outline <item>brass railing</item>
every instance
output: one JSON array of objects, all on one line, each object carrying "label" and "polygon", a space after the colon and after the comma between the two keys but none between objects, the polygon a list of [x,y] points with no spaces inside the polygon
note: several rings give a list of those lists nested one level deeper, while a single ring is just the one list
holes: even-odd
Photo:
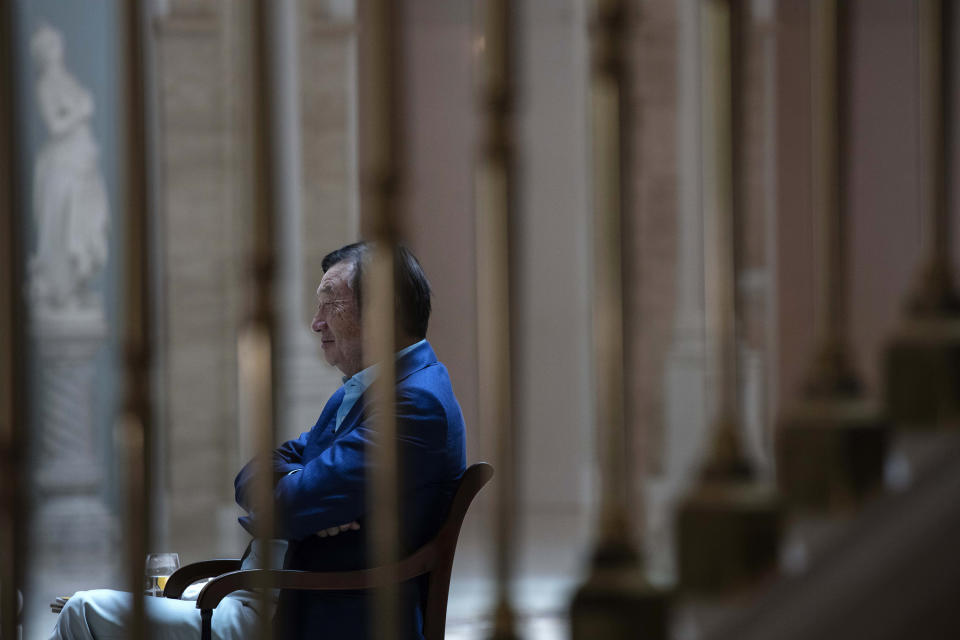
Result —
[{"label": "brass railing", "polygon": [[519,344],[515,342],[517,331],[518,278],[516,257],[518,216],[515,200],[514,109],[515,105],[516,5],[506,0],[488,0],[484,5],[482,16],[482,53],[480,98],[479,103],[483,120],[476,181],[477,291],[477,318],[478,344],[485,345],[478,352],[479,429],[495,437],[497,475],[495,513],[492,528],[494,544],[495,605],[492,638],[508,640],[516,636],[511,590],[517,534],[517,462],[519,395],[513,391],[518,378]]},{"label": "brass railing", "polygon": [[[274,144],[276,88],[271,76],[271,56],[276,4],[265,0],[254,0],[244,23],[248,28],[251,52],[250,102],[251,106],[250,158],[252,179],[249,292],[251,301],[246,322],[239,337],[238,363],[241,379],[241,397],[246,400],[245,412],[248,441],[254,444],[253,450],[260,468],[254,479],[253,496],[256,538],[261,545],[260,568],[275,569],[269,541],[275,537],[272,460],[272,452],[276,445],[275,406],[275,307],[274,292],[275,259],[276,149]],[[268,640],[274,636],[271,616],[264,615],[259,618],[258,638]],[[262,611],[269,611],[269,584],[259,591]]]},{"label": "brass railing", "polygon": [[20,238],[23,207],[19,199],[19,182],[22,178],[16,158],[19,127],[15,117],[15,40],[13,36],[13,3],[5,2],[0,5],[0,639],[17,638],[18,616],[18,591],[24,585],[25,529],[26,511],[25,496],[26,404],[26,366],[24,358],[25,305],[21,294],[24,270],[24,263]]},{"label": "brass railing", "polygon": [[[402,229],[401,189],[403,184],[402,145],[403,141],[400,112],[402,80],[401,3],[393,0],[370,0],[362,4],[361,62],[360,79],[365,102],[361,111],[364,130],[360,154],[365,236],[374,243],[364,291],[363,334],[365,360],[380,363],[377,377],[371,386],[374,426],[379,438],[368,470],[372,501],[368,541],[374,566],[393,567],[399,557],[398,468],[396,433],[395,393],[396,379],[395,256]],[[399,621],[399,588],[394,578],[375,592],[373,629],[375,638],[382,640],[398,637]]]},{"label": "brass railing", "polygon": [[[148,144],[143,4],[136,2],[120,3],[120,30],[123,104],[122,155],[126,169],[122,180],[123,272],[122,282],[124,370],[125,385],[123,403],[115,434],[122,465],[125,527],[124,531],[126,582],[133,595],[143,593],[144,565],[151,529],[150,503],[153,459],[151,453],[152,438],[151,349],[150,248],[148,236],[152,209],[149,194]],[[151,630],[145,622],[144,597],[133,597],[133,611],[128,633],[131,638],[148,638]]]}]

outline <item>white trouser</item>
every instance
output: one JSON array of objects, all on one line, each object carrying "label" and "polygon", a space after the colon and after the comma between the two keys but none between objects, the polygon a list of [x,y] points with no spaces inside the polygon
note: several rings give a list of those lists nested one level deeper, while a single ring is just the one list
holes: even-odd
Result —
[{"label": "white trouser", "polygon": [[[126,627],[132,610],[131,593],[102,589],[77,592],[66,604],[60,614],[50,640],[86,640],[129,639],[129,631]],[[147,596],[145,600],[145,610],[152,637],[156,640],[198,640],[201,636],[201,616],[195,602]],[[254,636],[259,617],[256,609],[240,598],[228,596],[222,600],[214,610],[212,620],[213,638],[219,640],[239,640]]]},{"label": "white trouser", "polygon": [[[85,640],[128,639],[128,631],[125,627],[132,613],[131,593],[102,589],[78,592],[68,600],[59,615],[50,640]],[[160,597],[145,596],[145,612],[153,640],[198,640],[201,636],[201,617],[195,601],[177,600]],[[224,598],[214,610],[212,618],[212,635],[215,640],[243,640],[256,635],[262,601],[258,593],[240,591]],[[281,566],[287,545],[286,541],[273,540],[270,545],[274,567]],[[259,566],[258,541],[254,541],[251,552],[244,560],[242,569],[250,569]],[[279,590],[273,590],[268,601],[267,615],[272,617]]]}]

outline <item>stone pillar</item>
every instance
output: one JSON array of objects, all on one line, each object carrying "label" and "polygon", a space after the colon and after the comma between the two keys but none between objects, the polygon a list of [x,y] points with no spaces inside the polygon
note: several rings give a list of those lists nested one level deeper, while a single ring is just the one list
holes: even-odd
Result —
[{"label": "stone pillar", "polygon": [[[245,75],[249,53],[241,6],[233,0],[171,0],[155,21],[158,44],[162,166],[164,174],[159,244],[164,281],[159,312],[163,329],[159,355],[166,392],[162,399],[168,536],[164,546],[180,552],[184,561],[241,552],[246,539],[233,498],[232,479],[253,452],[239,432],[237,401],[237,337],[244,305],[249,208],[246,193],[250,168],[247,144],[249,94]],[[285,46],[274,51],[276,73],[281,73],[284,96],[278,167],[277,296],[278,439],[290,439],[311,428],[328,398],[341,383],[339,373],[325,363],[309,326],[323,255],[358,238],[356,147],[356,30],[353,0],[283,0],[277,27]]]},{"label": "stone pillar", "polygon": [[300,189],[302,177],[302,151],[300,143],[301,122],[298,14],[300,3],[296,0],[279,0],[275,9],[274,42],[279,45],[273,52],[271,67],[280,96],[276,99],[278,128],[273,137],[278,148],[275,154],[276,162],[277,229],[276,328],[277,347],[276,365],[280,384],[277,390],[277,433],[289,438],[307,429],[319,413],[317,405],[322,402],[311,383],[309,372],[320,367],[315,348],[311,343],[306,317],[308,313],[310,298],[306,297],[309,282],[302,270],[302,199]]},{"label": "stone pillar", "polygon": [[329,397],[341,385],[340,372],[326,364],[310,326],[316,290],[322,275],[321,262],[325,254],[359,238],[356,118],[356,49],[357,45],[354,0],[285,0],[286,38],[290,43],[283,53],[290,76],[284,79],[290,100],[285,102],[286,129],[279,136],[285,143],[281,162],[287,169],[278,185],[283,199],[278,237],[278,346],[277,361],[280,383],[277,393],[279,418],[278,435],[281,440],[293,438],[312,427]]},{"label": "stone pillar", "polygon": [[239,5],[223,0],[174,0],[154,19],[158,65],[158,112],[162,125],[158,147],[163,178],[156,238],[163,285],[156,310],[162,335],[157,350],[166,393],[157,401],[162,422],[157,422],[165,457],[163,468],[166,522],[160,524],[161,546],[180,553],[183,562],[240,553],[245,543],[232,496],[232,482],[240,457],[237,418],[237,333],[243,306],[242,276],[249,208],[243,187],[247,170],[244,132],[248,104],[241,80],[247,69],[245,43],[239,40]]}]

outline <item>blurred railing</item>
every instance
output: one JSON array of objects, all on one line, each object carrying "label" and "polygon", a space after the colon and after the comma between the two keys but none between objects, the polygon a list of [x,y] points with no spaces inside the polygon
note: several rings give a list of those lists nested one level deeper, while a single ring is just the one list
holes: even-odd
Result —
[{"label": "blurred railing", "polygon": [[[795,532],[814,511],[834,525],[818,544],[804,543],[812,562],[799,573],[777,572],[770,553],[705,596],[690,577],[714,572],[718,537],[727,534],[725,552],[776,545],[766,526],[780,517],[770,496],[746,506],[764,519],[763,536],[727,519],[717,531],[694,525],[686,544],[676,617],[726,607],[733,592],[750,600],[702,625],[705,637],[837,637],[870,628],[891,637],[920,620],[931,633],[958,623],[923,598],[945,599],[960,580],[960,562],[952,544],[960,528],[957,515],[959,443],[951,429],[960,421],[960,308],[951,273],[953,114],[955,8],[949,0],[918,0],[924,139],[924,197],[928,247],[904,325],[887,351],[885,402],[892,424],[866,404],[849,356],[850,275],[847,263],[852,239],[848,210],[851,48],[849,2],[821,0],[811,4],[815,83],[811,88],[814,209],[819,222],[820,340],[806,393],[798,407],[788,409],[779,428],[779,479]],[[623,362],[631,337],[624,332],[633,283],[629,182],[640,169],[632,161],[631,75],[626,50],[631,3],[614,0],[593,2],[591,88],[592,159],[597,430],[603,483],[595,547],[589,551],[589,574],[570,611],[576,637],[628,637],[635,633],[668,637],[666,599],[646,584],[633,536],[635,500],[631,435],[640,417],[626,394],[631,373]],[[496,580],[495,638],[518,636],[512,592],[518,501],[518,425],[517,266],[518,220],[515,117],[518,29],[515,3],[487,0],[484,8],[483,130],[477,155],[478,324],[486,350],[480,355],[481,429],[497,434],[499,477],[494,531]],[[403,240],[403,3],[371,0],[363,5],[363,175],[365,235],[375,243],[364,310],[367,359],[383,364],[373,390],[381,442],[370,480],[374,499],[370,543],[375,564],[387,566],[398,557],[399,528],[395,405],[395,247]],[[142,3],[120,3],[123,68],[124,402],[116,433],[123,464],[127,585],[136,594],[142,590],[143,562],[150,540],[152,459],[150,229],[151,200]],[[739,442],[736,265],[742,181],[744,0],[703,0],[705,173],[712,181],[704,204],[716,218],[716,265],[710,266],[720,348],[720,401],[714,441],[698,490],[715,498],[733,482],[756,490]],[[22,205],[18,197],[11,4],[4,2],[0,16],[0,468],[0,634],[16,637],[17,588],[23,584],[25,406]],[[274,232],[277,197],[276,86],[269,80],[276,6],[267,0],[250,4],[252,209],[249,317],[238,347],[245,415],[264,466],[276,442],[274,378]],[[888,464],[888,437],[917,475],[910,491],[877,497]],[[378,639],[397,636],[398,589],[379,590],[374,622]],[[265,466],[255,500],[260,539],[273,537],[272,477]],[[130,637],[149,637],[142,598],[136,597]],[[721,499],[698,503],[699,514],[742,516]],[[902,588],[921,580],[926,588],[893,590],[883,583],[892,575]],[[919,439],[904,439],[897,426],[920,431]],[[263,618],[259,637],[271,638],[271,620]],[[781,549],[798,548],[789,534]]]}]

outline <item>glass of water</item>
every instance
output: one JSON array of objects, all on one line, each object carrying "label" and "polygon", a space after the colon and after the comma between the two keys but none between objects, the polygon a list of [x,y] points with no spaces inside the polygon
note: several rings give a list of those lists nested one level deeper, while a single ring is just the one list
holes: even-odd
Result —
[{"label": "glass of water", "polygon": [[145,571],[146,579],[145,587],[147,595],[162,596],[167,580],[171,574],[180,567],[180,560],[177,553],[152,553],[147,555]]}]

